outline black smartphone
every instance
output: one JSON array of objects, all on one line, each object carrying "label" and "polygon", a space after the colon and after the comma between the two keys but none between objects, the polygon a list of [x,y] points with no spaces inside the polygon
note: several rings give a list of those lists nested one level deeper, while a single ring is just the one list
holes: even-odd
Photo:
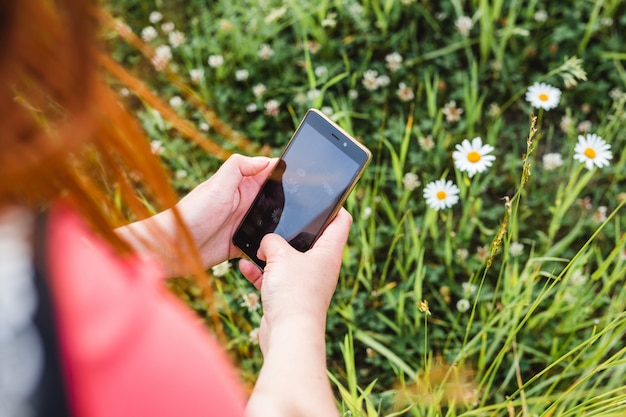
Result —
[{"label": "black smartphone", "polygon": [[295,249],[304,252],[310,248],[341,207],[371,159],[371,152],[318,110],[310,109],[302,120],[280,157],[278,162],[259,192],[233,237],[233,243],[262,270],[266,263],[257,258],[257,254],[262,238],[269,233],[276,233],[288,241]]}]

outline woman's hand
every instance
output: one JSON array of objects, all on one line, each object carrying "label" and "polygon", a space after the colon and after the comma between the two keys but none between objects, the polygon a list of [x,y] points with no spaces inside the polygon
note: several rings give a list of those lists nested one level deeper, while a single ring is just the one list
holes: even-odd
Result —
[{"label": "woman's hand", "polygon": [[351,215],[342,208],[311,249],[304,253],[297,251],[278,235],[270,234],[263,238],[258,254],[259,258],[267,262],[263,273],[251,262],[244,260],[240,261],[240,270],[261,292],[264,313],[260,331],[260,342],[264,357],[264,365],[248,405],[248,415],[299,416],[333,416],[338,414],[331,388],[326,373],[325,327],[327,310],[336,286],[341,265],[343,250],[352,220]]},{"label": "woman's hand", "polygon": [[[232,155],[219,169],[215,174],[195,188],[178,203],[176,207],[188,229],[195,244],[198,249],[204,266],[210,267],[241,254],[231,241],[233,234],[274,165],[276,161],[266,157],[247,157],[240,155]],[[164,258],[164,266],[169,267],[168,276],[182,275],[190,271],[176,270],[172,267],[177,263],[167,258],[172,252],[169,246],[182,236],[171,209],[144,220],[117,229],[116,232],[133,246],[136,252]],[[161,236],[151,236],[156,233],[165,235],[165,239]]]}]

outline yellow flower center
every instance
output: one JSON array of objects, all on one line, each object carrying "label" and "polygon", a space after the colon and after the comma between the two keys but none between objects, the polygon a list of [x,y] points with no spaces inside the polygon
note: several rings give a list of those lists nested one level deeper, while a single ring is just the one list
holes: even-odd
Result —
[{"label": "yellow flower center", "polygon": [[550,98],[549,97],[546,93],[543,93],[539,94],[539,99],[542,101],[546,101]]},{"label": "yellow flower center", "polygon": [[444,200],[447,196],[446,192],[442,190],[437,192],[436,197],[440,200]]},{"label": "yellow flower center", "polygon": [[467,156],[468,161],[472,163],[476,163],[476,162],[480,161],[481,157],[480,153],[476,151],[470,151]]},{"label": "yellow flower center", "polygon": [[596,151],[592,148],[586,148],[584,152],[584,155],[591,159],[594,159],[596,156]]}]

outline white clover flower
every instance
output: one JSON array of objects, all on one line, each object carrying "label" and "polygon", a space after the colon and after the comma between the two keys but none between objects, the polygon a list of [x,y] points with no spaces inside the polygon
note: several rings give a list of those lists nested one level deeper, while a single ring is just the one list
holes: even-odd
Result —
[{"label": "white clover flower", "polygon": [[544,169],[549,170],[547,171],[556,169],[562,165],[563,161],[562,157],[560,153],[547,153],[543,155],[542,159],[544,167]]},{"label": "white clover flower", "polygon": [[191,81],[195,83],[198,83],[203,79],[204,75],[204,70],[202,69],[193,69],[189,72],[191,80]]},{"label": "white clover flower", "polygon": [[128,88],[124,87],[119,90],[119,91],[122,96],[126,97],[130,95],[130,90]]},{"label": "white clover flower", "polygon": [[144,27],[141,31],[141,38],[146,42],[150,42],[155,39],[158,35],[158,34],[155,28],[151,26],[146,26],[148,27]]},{"label": "white clover flower", "polygon": [[456,167],[462,172],[467,172],[470,178],[474,176],[477,173],[484,172],[487,168],[491,166],[496,158],[492,155],[488,155],[494,150],[493,146],[486,144],[483,145],[481,137],[476,137],[471,142],[467,139],[463,140],[461,144],[456,144],[456,151],[454,151],[452,155]]},{"label": "white clover flower", "polygon": [[353,100],[357,99],[359,95],[357,90],[355,89],[350,89],[348,92],[348,97]]},{"label": "white clover flower", "polygon": [[401,101],[406,102],[413,100],[415,97],[415,95],[412,88],[401,82],[399,85],[397,92],[396,92],[398,97]]},{"label": "white clover flower", "polygon": [[462,285],[462,290],[465,297],[468,298],[474,294],[475,294],[477,290],[477,286],[476,285],[469,282],[463,282]]},{"label": "white clover flower", "polygon": [[547,21],[548,19],[548,15],[546,11],[547,10],[541,9],[537,11],[536,11],[534,15],[534,18],[536,22],[542,23]]},{"label": "white clover flower", "polygon": [[184,43],[185,39],[185,35],[183,32],[176,30],[173,31],[168,34],[168,39],[171,46],[175,48],[178,47]]},{"label": "white clover flower", "polygon": [[529,87],[524,98],[534,107],[546,110],[550,110],[557,107],[559,103],[561,95],[561,91],[559,89],[544,83],[535,82],[532,86]]},{"label": "white clover flower", "polygon": [[577,126],[577,131],[581,133],[587,133],[591,130],[592,126],[592,122],[588,120],[583,120],[585,121],[581,121]]},{"label": "white clover flower", "polygon": [[249,77],[249,71],[245,69],[240,69],[235,71],[235,79],[238,81],[246,81]]},{"label": "white clover flower", "polygon": [[595,134],[588,134],[584,136],[580,135],[578,137],[578,142],[574,149],[575,154],[573,158],[578,161],[585,164],[586,168],[589,170],[593,169],[594,165],[600,168],[608,165],[613,156],[610,150],[611,146],[604,141],[601,137]]},{"label": "white clover flower", "polygon": [[455,21],[454,25],[461,35],[467,37],[473,27],[473,23],[471,18],[467,16],[461,16]]},{"label": "white clover flower", "polygon": [[250,331],[248,337],[249,335],[250,342],[255,345],[259,345],[260,330],[259,328],[255,328]]},{"label": "white clover flower", "polygon": [[377,78],[377,82],[380,87],[384,87],[388,86],[391,82],[391,80],[389,76],[385,75],[382,75]]},{"label": "white clover flower", "polygon": [[163,15],[159,12],[158,11],[154,11],[150,13],[149,17],[149,21],[154,24],[158,23],[159,22],[163,19]]},{"label": "white clover flower", "polygon": [[366,206],[362,211],[361,214],[361,218],[365,220],[369,218],[371,215],[373,211],[371,207],[370,206]]},{"label": "white clover flower", "polygon": [[524,248],[524,244],[517,242],[512,242],[509,247],[509,252],[511,256],[516,257],[520,256],[523,252]]},{"label": "white clover flower", "polygon": [[267,91],[267,87],[264,84],[260,83],[255,85],[252,88],[253,95],[256,97],[260,97],[261,96]]},{"label": "white clover flower", "polygon": [[151,146],[151,150],[152,154],[157,155],[157,156],[162,154],[164,152],[164,148],[162,142],[157,140],[153,140],[150,144]]},{"label": "white clover flower", "polygon": [[199,124],[199,129],[204,132],[208,132],[210,129],[209,123],[203,122]]},{"label": "white clover flower", "polygon": [[314,72],[317,77],[322,77],[328,74],[328,70],[326,66],[319,66],[315,68]]},{"label": "white clover flower", "polygon": [[221,67],[224,63],[224,57],[219,54],[209,55],[207,62],[209,66],[213,68],[217,68]]},{"label": "white clover flower", "polygon": [[173,96],[169,101],[170,106],[177,108],[181,107],[183,104],[183,100],[181,97],[177,96]]},{"label": "white clover flower", "polygon": [[456,100],[451,100],[444,105],[442,111],[446,118],[446,121],[451,122],[456,122],[460,120],[461,114],[465,111],[461,108],[456,108]]},{"label": "white clover flower", "polygon": [[418,175],[414,173],[410,172],[408,172],[403,175],[402,181],[404,188],[409,191],[413,191],[414,190],[421,185],[420,181],[418,179]]},{"label": "white clover flower", "polygon": [[460,191],[458,187],[451,181],[443,179],[439,179],[428,184],[423,191],[423,195],[426,200],[426,202],[429,206],[437,211],[451,207],[457,203],[459,199],[458,195]]},{"label": "white clover flower", "polygon": [[324,106],[319,110],[327,116],[332,116],[334,113],[334,111],[332,107],[328,106]]},{"label": "white clover flower", "polygon": [[243,295],[243,299],[240,305],[243,307],[246,307],[248,311],[252,312],[257,310],[261,307],[259,294],[255,292],[251,292]]},{"label": "white clover flower", "polygon": [[418,142],[422,149],[426,151],[429,151],[433,149],[435,145],[432,135],[429,135],[425,137],[420,137],[418,138]]},{"label": "white clover flower", "polygon": [[246,111],[249,113],[253,113],[257,111],[258,109],[258,107],[256,103],[251,103],[246,106]]},{"label": "white clover flower", "polygon": [[157,47],[151,61],[153,65],[157,71],[162,71],[167,65],[172,58],[172,54],[171,49],[168,45],[162,45]]},{"label": "white clover flower", "polygon": [[271,58],[274,54],[274,52],[270,45],[266,44],[261,44],[258,53],[258,57],[263,60],[267,60]]},{"label": "white clover flower", "polygon": [[161,30],[166,34],[174,30],[175,28],[175,26],[173,22],[166,22],[161,25]]},{"label": "white clover flower", "polygon": [[188,172],[184,169],[177,169],[175,173],[175,177],[178,179],[183,179],[188,177]]},{"label": "white clover flower", "polygon": [[230,271],[231,267],[231,263],[229,261],[225,261],[221,263],[212,267],[211,270],[212,270],[212,274],[216,277],[220,277],[225,275]]},{"label": "white clover flower", "polygon": [[363,84],[366,89],[371,91],[376,90],[379,88],[378,78],[378,74],[377,71],[373,70],[368,70],[364,72],[363,77]]},{"label": "white clover flower", "polygon": [[470,302],[466,299],[459,299],[456,304],[456,307],[459,312],[463,313],[469,310],[471,306]]},{"label": "white clover flower", "polygon": [[607,214],[608,208],[605,206],[599,206],[594,213],[592,217],[593,221],[598,224],[602,223],[607,220]]},{"label": "white clover flower", "polygon": [[321,93],[321,92],[319,89],[313,88],[306,92],[306,97],[309,101],[313,101],[319,97],[320,97]]},{"label": "white clover flower", "polygon": [[267,115],[276,117],[279,113],[280,108],[280,104],[277,100],[273,99],[271,99],[264,103],[265,113]]},{"label": "white clover flower", "polygon": [[337,22],[336,17],[336,13],[328,13],[325,18],[321,21],[321,26],[324,27],[332,28],[336,27]]},{"label": "white clover flower", "polygon": [[462,263],[466,261],[467,260],[469,256],[469,252],[467,249],[463,248],[458,248],[455,252],[456,257],[458,262]]},{"label": "white clover flower", "polygon": [[392,73],[397,71],[398,70],[402,67],[403,58],[402,57],[398,52],[394,52],[390,54],[388,54],[385,58],[385,59],[387,63],[387,67]]}]

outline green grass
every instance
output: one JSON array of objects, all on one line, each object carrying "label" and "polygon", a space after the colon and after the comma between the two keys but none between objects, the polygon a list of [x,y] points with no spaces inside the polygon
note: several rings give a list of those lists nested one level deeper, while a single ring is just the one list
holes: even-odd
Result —
[{"label": "green grass", "polygon": [[[339,282],[328,318],[328,368],[343,415],[472,416],[626,416],[626,215],[626,79],[625,62],[626,4],[618,0],[545,4],[536,0],[404,1],[383,0],[345,1],[177,1],[121,0],[108,8],[136,33],[153,24],[159,36],[148,42],[152,48],[169,43],[160,25],[167,20],[186,36],[183,45],[173,49],[168,73],[156,71],[145,56],[109,28],[104,34],[113,56],[167,102],[176,95],[184,98],[177,112],[226,150],[277,155],[308,107],[321,108],[374,151],[374,161],[345,205],[355,217]],[[197,146],[132,92],[123,98],[138,115],[152,140],[162,142],[164,160],[181,195],[209,176],[221,162]],[[241,305],[243,297],[254,289],[233,269],[216,283],[223,322],[232,342],[227,347],[237,359],[245,381],[253,382],[262,357],[250,334],[260,323],[260,310],[249,311]],[[455,167],[452,156],[456,144],[478,136],[494,147],[495,164],[472,178]],[[610,166],[588,170],[572,157],[579,133],[597,133],[611,146]],[[460,201],[445,211],[429,209],[422,194],[425,185],[443,177],[458,185]],[[544,82],[562,90],[561,102],[552,110],[533,109],[523,96],[533,82]],[[238,145],[217,125],[209,126],[202,106],[212,109],[224,123],[250,140],[252,145]],[[179,281],[177,289],[200,315],[206,310],[190,282]],[[457,30],[454,22],[465,15],[474,23],[466,37]],[[443,109],[453,100],[462,112],[456,122],[447,117]],[[563,163],[552,170],[542,159],[548,153],[560,153]],[[403,102],[397,94],[401,82],[412,90],[415,98]],[[367,89],[363,81],[368,71],[376,71],[377,89]],[[421,185],[408,189],[402,181],[407,173],[416,174]],[[399,53],[403,62],[392,72],[386,59],[391,53]],[[271,99],[280,103],[275,116],[263,111]],[[210,55],[221,55],[224,64],[216,68],[207,64]],[[149,23],[149,14],[158,9],[164,17],[158,24]],[[265,60],[258,56],[264,44],[274,52]],[[191,81],[192,69],[204,70],[199,81]],[[237,70],[247,70],[247,79],[236,79]],[[266,88],[262,95],[253,94],[260,83]],[[125,87],[113,78],[110,83],[120,90]],[[189,87],[173,82],[171,73]]]}]

